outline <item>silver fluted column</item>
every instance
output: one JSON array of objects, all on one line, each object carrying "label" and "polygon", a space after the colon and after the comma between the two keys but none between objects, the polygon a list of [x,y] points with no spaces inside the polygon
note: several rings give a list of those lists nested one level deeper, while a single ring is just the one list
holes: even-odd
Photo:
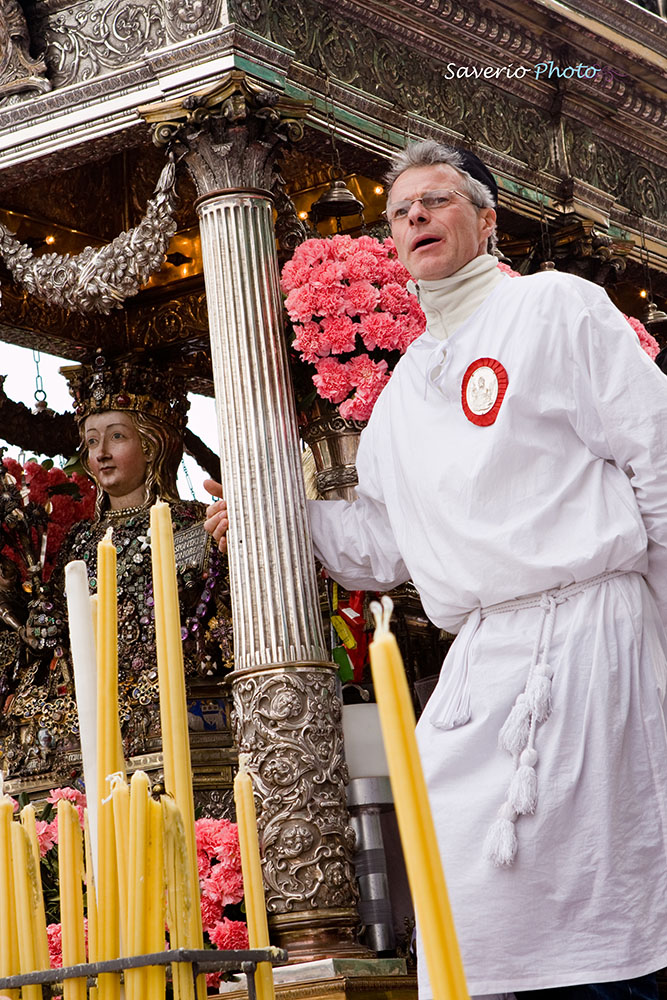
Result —
[{"label": "silver fluted column", "polygon": [[304,486],[300,463],[296,418],[287,374],[271,200],[265,192],[228,192],[207,194],[198,204],[211,340],[221,448],[223,486],[229,509],[229,554],[235,634],[235,664],[237,669],[326,660]]},{"label": "silver fluted column", "polygon": [[210,91],[145,111],[145,117],[154,123],[154,141],[169,146],[187,167],[196,186],[222,457],[222,481],[231,517],[228,544],[235,639],[235,669],[232,675],[235,743],[247,755],[254,780],[264,878],[272,936],[296,958],[368,954],[357,942],[356,888],[352,860],[354,844],[345,797],[346,768],[342,746],[340,688],[336,668],[325,653],[296,422],[284,343],[271,194],[278,148],[301,136],[307,105],[262,88],[235,69]]}]

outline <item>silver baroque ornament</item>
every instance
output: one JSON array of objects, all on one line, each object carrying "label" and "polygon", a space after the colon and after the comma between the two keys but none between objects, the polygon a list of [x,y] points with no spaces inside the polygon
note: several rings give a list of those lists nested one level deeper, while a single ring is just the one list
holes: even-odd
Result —
[{"label": "silver baroque ornament", "polygon": [[326,907],[354,906],[356,901],[353,865],[354,834],[349,825],[344,797],[347,774],[343,748],[340,698],[335,668],[302,666],[244,674],[232,679],[235,735],[239,751],[248,755],[258,806],[258,820],[268,912],[274,914]]},{"label": "silver baroque ornament", "polygon": [[91,312],[110,313],[112,309],[121,308],[126,298],[136,294],[162,264],[171,238],[177,227],[175,216],[177,197],[175,189],[176,173],[174,161],[171,157],[160,174],[153,196],[149,201],[145,214],[137,226],[120,234],[110,243],[101,247],[87,247],[77,256],[53,254],[35,256],[29,246],[20,242],[10,230],[0,223],[0,254],[15,281],[29,293],[50,304],[83,313]]}]

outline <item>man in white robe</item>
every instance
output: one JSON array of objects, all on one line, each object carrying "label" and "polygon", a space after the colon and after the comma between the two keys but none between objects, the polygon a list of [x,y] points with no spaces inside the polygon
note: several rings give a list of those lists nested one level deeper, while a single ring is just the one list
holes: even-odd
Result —
[{"label": "man in white robe", "polygon": [[[407,149],[392,173],[387,213],[399,256],[416,281],[429,326],[402,358],[376,405],[359,447],[357,502],[312,502],[311,520],[317,556],[339,582],[350,589],[388,590],[411,578],[433,623],[458,634],[418,727],[418,737],[470,993],[476,995],[568,988],[551,996],[574,999],[655,995],[654,970],[667,966],[667,730],[665,722],[667,590],[667,380],[640,348],[636,335],[602,289],[582,279],[552,271],[514,280],[502,275],[486,249],[494,228],[495,182],[481,162],[428,141]],[[211,508],[211,530],[221,538],[226,527],[223,509]],[[420,962],[420,998],[433,996]]]}]

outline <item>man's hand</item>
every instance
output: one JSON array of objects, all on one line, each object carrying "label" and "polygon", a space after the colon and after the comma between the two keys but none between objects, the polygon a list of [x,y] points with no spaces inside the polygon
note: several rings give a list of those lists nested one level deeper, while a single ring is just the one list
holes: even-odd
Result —
[{"label": "man's hand", "polygon": [[208,478],[202,485],[210,495],[221,498],[207,507],[204,527],[217,543],[220,552],[224,554],[227,550],[227,540],[226,536],[229,525],[226,502],[222,497],[222,485]]}]

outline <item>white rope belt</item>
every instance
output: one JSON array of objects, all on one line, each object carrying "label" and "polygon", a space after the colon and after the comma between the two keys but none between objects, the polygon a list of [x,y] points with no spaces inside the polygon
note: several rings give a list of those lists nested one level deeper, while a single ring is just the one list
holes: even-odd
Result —
[{"label": "white rope belt", "polygon": [[557,607],[572,597],[625,573],[621,571],[609,571],[584,581],[530,596],[482,608],[479,612],[480,619],[497,614],[538,607],[542,610],[525,688],[518,696],[499,734],[499,746],[514,756],[515,770],[505,801],[487,835],[484,846],[484,855],[497,866],[511,866],[517,853],[516,823],[520,816],[535,813],[538,788],[536,768],[538,755],[534,745],[537,727],[548,719],[552,711],[551,692],[553,670],[549,662],[550,648],[554,630]]}]

